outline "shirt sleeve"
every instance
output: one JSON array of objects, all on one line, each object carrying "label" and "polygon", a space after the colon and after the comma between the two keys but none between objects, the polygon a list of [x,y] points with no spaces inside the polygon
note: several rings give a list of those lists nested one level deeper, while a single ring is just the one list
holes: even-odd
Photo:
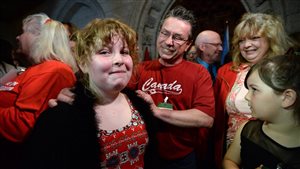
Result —
[{"label": "shirt sleeve", "polygon": [[203,69],[197,74],[201,75],[196,81],[194,85],[195,90],[193,98],[193,107],[203,112],[212,117],[214,117],[215,113],[215,104],[213,87],[211,78],[209,73]]},{"label": "shirt sleeve", "polygon": [[49,99],[56,98],[61,89],[64,88],[73,86],[75,82],[75,78],[74,75],[69,73],[69,76],[63,75],[63,72],[49,72],[37,75],[29,78],[24,82],[18,86],[21,92],[19,93],[13,107],[0,108],[0,136],[14,142],[21,142],[26,136],[33,127],[37,119],[41,113],[48,107],[48,103]]}]

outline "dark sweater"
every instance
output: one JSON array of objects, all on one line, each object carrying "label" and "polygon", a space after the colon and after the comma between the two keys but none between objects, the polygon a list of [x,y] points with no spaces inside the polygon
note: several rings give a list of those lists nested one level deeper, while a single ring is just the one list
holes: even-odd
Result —
[{"label": "dark sweater", "polygon": [[[22,168],[29,169],[96,169],[100,169],[100,161],[99,157],[100,151],[100,147],[97,136],[98,132],[96,123],[95,114],[93,107],[95,100],[89,91],[85,90],[83,86],[78,82],[74,91],[76,95],[73,105],[61,102],[59,102],[58,106],[49,109],[42,113],[37,122],[36,125],[31,134],[25,143],[24,159]],[[125,89],[121,92],[126,94],[131,101],[133,105],[140,113],[146,125],[146,129],[149,137],[149,143],[146,148],[145,155],[145,168],[155,168],[156,160],[158,155],[156,151],[156,141],[155,136],[158,126],[158,120],[154,117],[149,105],[142,99],[137,96],[135,92]]]}]

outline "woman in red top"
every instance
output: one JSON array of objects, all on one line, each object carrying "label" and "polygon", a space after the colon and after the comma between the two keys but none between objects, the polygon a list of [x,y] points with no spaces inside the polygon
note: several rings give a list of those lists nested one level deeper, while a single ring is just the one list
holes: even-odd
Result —
[{"label": "woman in red top", "polygon": [[0,139],[4,138],[14,142],[19,142],[23,140],[33,126],[40,113],[48,107],[48,99],[55,97],[62,88],[73,86],[76,79],[72,70],[76,70],[76,65],[70,50],[68,43],[68,38],[65,29],[61,23],[51,19],[46,14],[37,14],[29,16],[23,20],[23,33],[17,37],[19,44],[19,51],[27,55],[32,65],[27,70],[10,82],[8,82],[0,88]]},{"label": "woman in red top", "polygon": [[[4,168],[2,161],[8,162],[10,158],[8,154],[12,154],[13,159],[16,155],[8,144],[13,142],[20,143],[25,139],[35,124],[36,121],[42,112],[48,108],[48,100],[51,98],[56,97],[60,90],[66,87],[70,87],[74,85],[75,81],[74,71],[76,70],[75,60],[72,56],[66,31],[63,25],[59,22],[51,19],[45,14],[34,14],[27,17],[23,20],[23,33],[17,37],[19,44],[18,52],[22,52],[28,57],[23,59],[28,59],[32,66],[28,67],[23,73],[16,77],[11,81],[7,82],[0,87],[0,158],[1,164],[0,168]],[[13,162],[7,165],[12,165],[16,163],[14,160]]]}]

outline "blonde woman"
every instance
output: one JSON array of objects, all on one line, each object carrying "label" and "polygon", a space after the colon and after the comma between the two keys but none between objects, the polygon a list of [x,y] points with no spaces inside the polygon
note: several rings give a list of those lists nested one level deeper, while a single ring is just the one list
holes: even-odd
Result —
[{"label": "blonde woman", "polygon": [[266,58],[284,54],[293,46],[293,42],[290,39],[285,31],[281,20],[277,17],[268,14],[258,13],[247,13],[242,16],[240,23],[235,27],[232,43],[232,59],[233,61],[221,67],[218,71],[218,75],[214,87],[216,103],[216,113],[213,134],[213,142],[215,154],[214,153],[216,168],[221,168],[222,157],[226,149],[232,142],[236,131],[240,125],[251,118],[251,111],[246,100],[244,98],[248,90],[245,88],[244,83],[245,78],[251,66],[255,64],[264,58]]},{"label": "blonde woman", "polygon": [[33,126],[40,113],[48,107],[48,100],[56,96],[61,89],[73,85],[75,81],[73,70],[76,70],[76,65],[71,53],[65,28],[61,23],[51,19],[46,14],[35,14],[29,16],[23,20],[23,33],[17,37],[20,47],[20,51],[27,55],[29,57],[23,59],[29,59],[32,66],[14,80],[5,84],[0,90],[0,139],[3,138],[15,142],[19,142],[23,140]]},{"label": "blonde woman", "polygon": [[68,37],[64,27],[60,22],[50,19],[46,14],[34,14],[27,17],[23,20],[23,33],[16,38],[19,42],[19,47],[18,51],[24,53],[31,64],[24,72],[12,80],[6,83],[0,87],[0,159],[1,168],[14,168],[18,163],[15,158],[21,153],[16,152],[21,149],[10,145],[13,143],[20,143],[27,137],[41,113],[48,108],[48,100],[56,96],[62,88],[74,86],[75,81],[74,70],[76,70],[76,65],[70,50]]}]

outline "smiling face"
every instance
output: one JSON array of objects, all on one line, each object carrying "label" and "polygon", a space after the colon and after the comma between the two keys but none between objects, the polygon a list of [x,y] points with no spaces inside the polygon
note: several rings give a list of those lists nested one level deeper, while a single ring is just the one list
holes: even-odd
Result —
[{"label": "smiling face", "polygon": [[107,44],[109,45],[104,46],[92,56],[89,68],[90,76],[91,79],[100,91],[104,93],[111,92],[118,92],[122,90],[127,84],[131,76],[133,67],[133,62],[131,57],[129,53],[129,50],[127,45],[119,35],[113,35],[111,43]]},{"label": "smiling face", "polygon": [[239,43],[239,47],[241,54],[245,60],[246,60],[250,63],[254,64],[261,60],[266,54],[269,49],[269,43],[267,39],[267,38],[256,35],[256,36],[247,37],[240,40]]},{"label": "smiling face", "polygon": [[273,89],[264,83],[259,76],[257,69],[256,71],[252,72],[247,80],[248,92],[245,98],[248,102],[249,105],[252,112],[252,116],[256,118],[258,118],[262,120],[270,120],[276,117],[275,115],[281,110],[281,101],[280,97],[276,94],[275,94]]},{"label": "smiling face", "polygon": [[218,33],[211,31],[207,31],[207,33],[202,36],[207,36],[203,38],[202,42],[199,47],[202,52],[202,59],[206,62],[210,64],[212,64],[220,61],[221,57],[221,52],[223,51],[222,42],[220,37]]},{"label": "smiling face", "polygon": [[160,58],[160,62],[163,64],[171,65],[179,63],[182,59],[185,51],[188,49],[191,44],[189,40],[189,35],[191,32],[192,27],[190,23],[187,22],[174,17],[168,17],[164,22],[161,28],[159,35],[157,39],[157,48]]}]

